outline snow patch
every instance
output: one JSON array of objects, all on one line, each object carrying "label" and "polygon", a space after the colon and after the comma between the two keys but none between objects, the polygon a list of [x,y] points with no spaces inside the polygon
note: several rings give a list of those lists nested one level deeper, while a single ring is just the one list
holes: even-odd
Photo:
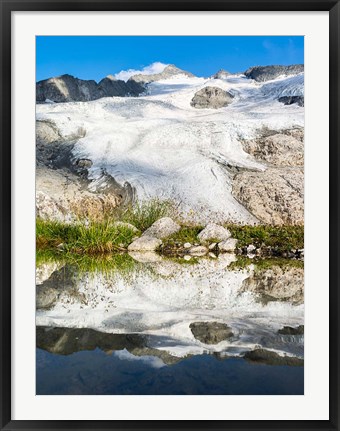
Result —
[{"label": "snow patch", "polygon": [[169,64],[165,64],[160,62],[155,62],[151,64],[147,66],[146,66],[140,70],[136,69],[133,69],[123,70],[113,76],[117,79],[122,80],[126,82],[131,76],[139,74],[148,75],[162,73],[167,65]]}]

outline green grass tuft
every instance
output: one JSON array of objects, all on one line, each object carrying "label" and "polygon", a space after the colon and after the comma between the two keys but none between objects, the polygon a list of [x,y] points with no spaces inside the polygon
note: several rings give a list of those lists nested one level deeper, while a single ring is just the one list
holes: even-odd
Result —
[{"label": "green grass tuft", "polygon": [[181,230],[165,239],[163,241],[164,246],[168,245],[172,245],[176,243],[179,243],[183,244],[187,242],[191,243],[192,245],[197,242],[199,242],[197,236],[201,231],[203,228],[203,226],[199,226],[189,227],[183,226]]},{"label": "green grass tuft", "polygon": [[147,229],[155,222],[159,219],[163,217],[174,217],[176,212],[174,204],[171,201],[167,200],[152,199],[152,200],[144,202],[138,202],[132,205],[131,205],[115,215],[116,218],[124,222],[130,223],[134,226],[141,231],[145,231]]},{"label": "green grass tuft", "polygon": [[228,225],[227,227],[232,234],[232,237],[238,240],[237,247],[243,247],[252,244],[257,247],[265,246],[274,248],[280,252],[304,248],[304,226],[272,226],[268,225],[250,226]]},{"label": "green grass tuft", "polygon": [[36,243],[37,249],[58,249],[60,252],[91,255],[118,252],[125,249],[136,235],[132,229],[124,226],[115,226],[109,222],[95,222],[86,227],[84,224],[76,224],[70,225],[59,222],[37,219],[36,224]]}]

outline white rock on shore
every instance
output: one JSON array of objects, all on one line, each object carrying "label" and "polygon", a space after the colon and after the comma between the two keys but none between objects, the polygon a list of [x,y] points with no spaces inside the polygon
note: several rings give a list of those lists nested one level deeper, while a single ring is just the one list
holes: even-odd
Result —
[{"label": "white rock on shore", "polygon": [[176,223],[169,217],[163,217],[154,222],[151,227],[148,228],[143,234],[143,236],[146,236],[158,238],[158,239],[165,238],[179,231],[181,227]]},{"label": "white rock on shore", "polygon": [[209,223],[198,235],[198,237],[201,242],[205,242],[210,240],[213,239],[217,241],[224,241],[230,238],[231,234],[229,230],[219,225],[213,223]]}]

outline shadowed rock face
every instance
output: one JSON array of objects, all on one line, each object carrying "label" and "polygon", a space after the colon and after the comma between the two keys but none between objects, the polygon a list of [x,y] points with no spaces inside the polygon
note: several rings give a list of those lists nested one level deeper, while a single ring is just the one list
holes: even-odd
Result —
[{"label": "shadowed rock face", "polygon": [[99,97],[107,97],[118,96],[122,97],[129,96],[138,96],[145,92],[145,87],[141,84],[133,80],[126,82],[121,80],[117,80],[112,76],[110,75],[105,78],[99,82],[98,86],[100,92],[105,95]]},{"label": "shadowed rock face", "polygon": [[234,96],[228,92],[221,89],[222,88],[208,86],[195,93],[195,94],[191,102],[191,106],[198,108],[209,108],[216,109],[224,107],[229,105],[232,101]]},{"label": "shadowed rock face", "polygon": [[234,334],[229,326],[225,324],[216,322],[195,322],[190,324],[190,328],[195,338],[203,343],[208,344],[217,344],[229,338],[233,337]]},{"label": "shadowed rock face", "polygon": [[119,97],[130,96],[138,96],[145,91],[145,86],[133,81],[127,83],[121,80],[117,80],[111,76],[105,78],[98,84],[93,80],[83,80],[76,78],[71,75],[66,74],[59,77],[55,77],[40,81],[36,85],[36,102],[43,102],[47,99],[56,102],[90,101],[104,97],[121,96]]},{"label": "shadowed rock face", "polygon": [[295,64],[297,65],[283,66],[279,65],[265,66],[257,66],[247,69],[244,73],[247,78],[253,79],[259,82],[263,82],[275,79],[276,78],[281,75],[294,75],[299,73],[304,72],[304,64]]},{"label": "shadowed rock face", "polygon": [[92,165],[92,161],[88,159],[75,159],[71,151],[76,141],[86,135],[86,130],[80,128],[71,135],[64,136],[53,122],[45,120],[36,121],[36,214],[39,218],[62,221],[80,217],[92,217],[97,218],[120,205],[132,201],[134,197],[134,189],[127,182],[121,185],[111,176],[103,170],[101,176],[94,180],[88,180],[88,170]]}]

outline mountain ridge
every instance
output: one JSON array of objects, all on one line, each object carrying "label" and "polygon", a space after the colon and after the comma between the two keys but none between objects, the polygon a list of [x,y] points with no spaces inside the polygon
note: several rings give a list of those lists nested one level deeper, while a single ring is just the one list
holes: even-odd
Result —
[{"label": "mountain ridge", "polygon": [[[42,103],[46,101],[50,101],[58,103],[96,100],[105,97],[137,97],[145,94],[147,90],[147,86],[154,82],[170,79],[176,76],[184,76],[188,78],[195,78],[196,76],[190,72],[183,70],[172,64],[168,64],[162,72],[153,74],[144,74],[140,73],[132,76],[126,81],[120,79],[116,79],[113,75],[109,75],[104,78],[98,83],[94,80],[86,80],[80,79],[69,74],[65,74],[36,82],[36,101]],[[254,80],[258,82],[266,82],[277,78],[282,75],[296,75],[304,72],[304,65],[300,64],[285,66],[280,65],[262,66],[256,66],[249,68],[243,73],[246,78]],[[225,79],[232,74],[223,69],[221,69],[209,78],[211,79]]]}]

